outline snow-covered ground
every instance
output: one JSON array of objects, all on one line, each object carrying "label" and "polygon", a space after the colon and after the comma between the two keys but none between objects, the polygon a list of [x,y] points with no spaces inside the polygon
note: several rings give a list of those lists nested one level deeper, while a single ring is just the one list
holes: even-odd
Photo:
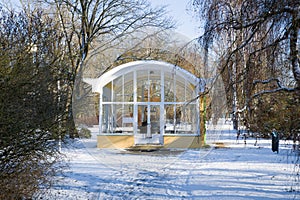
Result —
[{"label": "snow-covered ground", "polygon": [[43,194],[40,199],[102,199],[197,199],[280,199],[300,199],[299,186],[299,166],[293,163],[298,162],[291,149],[291,144],[287,141],[280,141],[280,149],[279,154],[271,152],[271,140],[258,139],[256,146],[254,139],[248,138],[245,146],[243,138],[236,142],[236,135],[225,126],[217,127],[209,126],[208,137],[211,148],[191,150],[178,149],[147,152],[132,152],[120,150],[97,149],[95,138],[82,140],[76,140],[67,148],[63,148],[63,152],[70,160],[70,168],[65,171],[65,176],[60,178],[59,182],[49,191]]}]

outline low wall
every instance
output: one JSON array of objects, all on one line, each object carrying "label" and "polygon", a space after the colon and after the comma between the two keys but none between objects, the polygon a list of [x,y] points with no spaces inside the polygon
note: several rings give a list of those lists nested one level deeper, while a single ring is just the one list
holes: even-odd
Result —
[{"label": "low wall", "polygon": [[203,146],[201,143],[200,138],[199,136],[172,136],[166,135],[168,136],[164,136],[164,147],[167,148],[199,148]]},{"label": "low wall", "polygon": [[[97,138],[97,147],[100,148],[111,148],[116,149],[120,148],[121,149],[130,148],[134,146],[134,136],[132,135],[98,135]],[[204,145],[202,145],[199,136],[173,136],[165,135],[164,137],[164,141],[163,148],[199,148]]]},{"label": "low wall", "polygon": [[111,148],[116,149],[120,148],[123,149],[128,148],[134,145],[134,136],[132,135],[98,135],[97,138],[97,147],[100,148]]}]

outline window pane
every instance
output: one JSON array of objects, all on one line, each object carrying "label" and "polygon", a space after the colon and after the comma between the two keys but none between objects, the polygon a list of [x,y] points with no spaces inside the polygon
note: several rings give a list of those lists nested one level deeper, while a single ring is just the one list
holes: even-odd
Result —
[{"label": "window pane", "polygon": [[150,91],[149,90],[150,97],[150,101],[153,102],[160,102],[161,100],[161,74],[160,70],[150,70],[149,75],[150,79],[149,77]]},{"label": "window pane", "polygon": [[164,84],[165,100],[165,102],[173,102],[175,101],[174,96],[175,91],[174,90],[174,79],[172,79],[172,77],[167,76],[172,74],[168,73],[165,73]]},{"label": "window pane", "polygon": [[[188,102],[194,99],[195,99],[196,95],[197,96],[195,92],[195,86],[187,82],[186,87],[186,101]],[[194,101],[193,103],[195,103]]]},{"label": "window pane", "polygon": [[175,118],[174,111],[174,107],[175,109],[174,105],[165,105],[165,113],[164,111],[165,115],[165,133],[174,133],[175,129],[175,123],[174,116]]},{"label": "window pane", "polygon": [[148,78],[148,70],[140,70],[138,71],[137,72],[137,101],[140,102],[147,102],[148,100],[149,83]]},{"label": "window pane", "polygon": [[112,106],[114,106],[114,110],[115,116],[114,114],[115,120],[115,127],[113,128],[118,127],[122,127],[122,122],[123,112],[123,108],[122,104],[116,104]]},{"label": "window pane", "polygon": [[102,96],[103,102],[111,102],[112,90],[112,82],[110,82],[105,86],[103,88],[103,92]]},{"label": "window pane", "polygon": [[113,131],[113,120],[112,109],[112,105],[107,104],[103,104],[103,108],[102,123],[102,132],[105,133],[112,133]]},{"label": "window pane", "polygon": [[124,77],[124,102],[132,102],[134,101],[133,96],[134,90],[133,85],[134,87],[133,80],[133,73],[131,72],[127,74]]},{"label": "window pane", "polygon": [[165,105],[165,114],[166,112],[165,119],[165,133],[169,133],[184,134],[184,133],[189,134],[196,134],[197,132],[197,115],[196,104],[191,104],[187,105],[185,104],[181,104],[179,105]]},{"label": "window pane", "polygon": [[123,102],[123,76],[121,76],[119,77],[115,79],[114,78],[113,85],[113,101],[116,102]]},{"label": "window pane", "polygon": [[133,121],[134,123],[133,115],[133,111],[132,109],[133,105],[126,105],[118,104],[117,107],[117,118],[116,133],[133,133]]},{"label": "window pane", "polygon": [[148,110],[146,105],[138,105],[138,123],[139,133],[142,134],[146,134],[147,132],[147,116]]},{"label": "window pane", "polygon": [[151,130],[151,134],[159,134],[160,132],[160,106],[150,106],[150,116]]},{"label": "window pane", "polygon": [[133,109],[132,111],[133,105],[113,104],[103,104],[102,126],[102,133],[133,133],[133,121],[134,123],[133,116]]},{"label": "window pane", "polygon": [[[177,113],[176,120],[176,125],[175,130],[176,128],[176,133],[181,134],[185,133],[192,134],[198,133],[197,132],[197,113],[196,104],[190,104],[186,105],[184,104],[182,105],[177,105],[176,110],[176,115]],[[180,112],[180,116],[178,115]]]},{"label": "window pane", "polygon": [[185,102],[185,80],[181,78],[179,79],[178,77],[176,80],[176,101],[179,102]]}]

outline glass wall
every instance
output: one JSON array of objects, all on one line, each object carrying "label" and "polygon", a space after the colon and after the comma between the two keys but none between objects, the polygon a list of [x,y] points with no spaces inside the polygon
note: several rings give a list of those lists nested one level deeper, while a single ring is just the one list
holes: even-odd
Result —
[{"label": "glass wall", "polygon": [[133,71],[124,75],[118,77],[107,84],[103,87],[102,100],[102,122],[101,120],[102,133],[113,133],[134,134],[134,128],[133,104],[134,98],[133,92],[134,90],[133,85]]},{"label": "glass wall", "polygon": [[166,71],[158,67],[154,69],[137,69],[117,77],[105,85],[102,89],[102,98],[100,104],[102,113],[101,120],[102,133],[108,134],[144,134],[148,137],[152,137],[153,134],[196,134],[199,126],[199,118],[198,101],[190,101],[196,97],[196,87],[192,84],[183,76],[167,70]]}]

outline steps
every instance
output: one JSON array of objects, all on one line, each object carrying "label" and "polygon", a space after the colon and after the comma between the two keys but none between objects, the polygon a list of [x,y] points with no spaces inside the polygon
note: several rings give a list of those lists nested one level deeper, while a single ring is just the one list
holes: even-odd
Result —
[{"label": "steps", "polygon": [[131,151],[149,152],[155,151],[159,150],[164,147],[163,145],[159,144],[144,144],[142,145],[135,145],[126,149],[126,150]]}]

